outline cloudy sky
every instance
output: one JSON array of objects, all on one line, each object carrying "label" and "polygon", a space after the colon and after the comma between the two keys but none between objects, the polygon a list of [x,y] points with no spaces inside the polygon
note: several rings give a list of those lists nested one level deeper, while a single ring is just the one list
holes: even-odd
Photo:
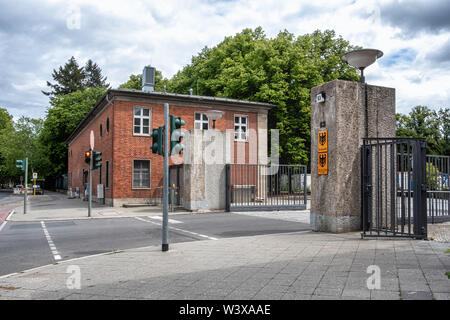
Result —
[{"label": "cloudy sky", "polygon": [[450,107],[450,0],[388,0],[384,1],[358,0],[325,1],[281,0],[196,0],[96,1],[88,0],[70,1],[44,0],[38,1],[0,0],[0,106],[5,107],[16,118],[24,115],[44,118],[49,99],[40,90],[46,90],[46,80],[52,80],[51,73],[73,55],[82,66],[90,58],[99,65],[113,87],[125,82],[132,73],[140,73],[144,65],[150,64],[162,71],[165,77],[170,77],[188,63],[204,46],[214,46],[223,40],[225,36],[233,35],[245,28],[262,27],[268,37],[275,37],[279,31],[286,29],[297,36],[317,30],[333,29],[353,45],[383,50],[385,56],[366,70],[366,79],[368,83],[396,88],[397,112],[408,113],[413,106],[420,104],[435,108]]}]

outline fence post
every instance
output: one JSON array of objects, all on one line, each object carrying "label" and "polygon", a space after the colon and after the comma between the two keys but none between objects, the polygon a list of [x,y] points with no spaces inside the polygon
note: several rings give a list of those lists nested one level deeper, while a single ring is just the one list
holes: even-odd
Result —
[{"label": "fence post", "polygon": [[231,179],[230,164],[226,164],[226,211],[229,212],[230,212],[231,202]]}]

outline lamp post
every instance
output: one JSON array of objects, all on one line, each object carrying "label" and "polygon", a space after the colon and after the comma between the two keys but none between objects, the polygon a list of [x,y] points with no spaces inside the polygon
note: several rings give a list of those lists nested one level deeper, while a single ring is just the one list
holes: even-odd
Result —
[{"label": "lamp post", "polygon": [[208,119],[213,121],[213,129],[215,129],[215,124],[216,120],[220,119],[223,115],[224,113],[223,111],[215,110],[210,110],[212,111],[207,111],[206,114],[208,118]]},{"label": "lamp post", "polygon": [[365,104],[365,137],[368,138],[368,108],[367,89],[367,85],[365,81],[364,69],[374,63],[375,61],[383,56],[383,52],[379,50],[375,49],[361,49],[357,50],[351,51],[340,57],[350,65],[360,70],[361,74],[360,78],[360,82],[364,84]]}]

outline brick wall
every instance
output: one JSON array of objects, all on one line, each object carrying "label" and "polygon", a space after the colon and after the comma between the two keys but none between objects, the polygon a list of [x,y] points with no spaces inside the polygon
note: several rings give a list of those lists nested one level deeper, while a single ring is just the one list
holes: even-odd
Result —
[{"label": "brick wall", "polygon": [[[80,191],[84,193],[82,169],[88,170],[88,166],[84,161],[84,152],[89,149],[89,139],[90,131],[94,129],[95,141],[95,150],[102,152],[102,183],[105,184],[106,161],[109,160],[109,188],[105,188],[105,198],[124,199],[150,198],[159,196],[162,183],[163,158],[151,152],[150,148],[152,141],[151,136],[139,136],[133,135],[133,110],[135,106],[149,107],[151,110],[150,129],[164,125],[163,112],[164,108],[163,104],[114,99],[95,120],[91,122],[79,136],[73,140],[69,146],[69,188],[80,187]],[[248,142],[233,142],[232,158],[235,163],[257,163],[257,112],[249,112],[229,110],[224,110],[224,115],[216,123],[216,130],[234,130],[234,114],[247,115],[249,123],[249,137]],[[133,160],[146,160],[150,160],[150,189],[133,189],[132,182]],[[170,105],[170,114],[180,117],[187,123],[182,129],[188,130],[194,128],[194,112],[204,112],[212,110],[201,106],[197,107],[176,105]],[[93,195],[97,193],[96,186],[99,182],[99,168],[93,173]],[[110,132],[106,133],[106,118],[110,118]],[[103,137],[99,137],[99,125],[103,124]]]}]

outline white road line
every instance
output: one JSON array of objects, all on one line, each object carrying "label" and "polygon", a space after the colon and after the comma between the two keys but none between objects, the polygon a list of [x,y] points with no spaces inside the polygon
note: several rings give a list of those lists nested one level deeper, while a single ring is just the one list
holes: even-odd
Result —
[{"label": "white road line", "polygon": [[[205,238],[211,240],[219,240],[216,238],[205,235],[197,233],[182,229],[174,227],[169,226],[169,230],[170,229],[176,230],[181,232],[191,234],[200,237]],[[147,220],[139,217],[135,217],[137,220],[145,222],[154,224],[160,226],[162,226],[162,224]]]},{"label": "white road line", "polygon": [[41,225],[42,227],[48,243],[53,256],[55,260],[61,260],[61,257],[55,246],[49,233],[44,222],[45,221],[41,221]]},{"label": "white road line", "polygon": [[6,226],[7,222],[8,221],[4,221],[0,226],[0,233],[5,226]]},{"label": "white road line", "polygon": [[[162,217],[160,216],[148,216],[148,218],[160,221],[162,221]],[[177,224],[181,224],[184,222],[172,219],[169,219],[168,222],[170,223]]]}]

